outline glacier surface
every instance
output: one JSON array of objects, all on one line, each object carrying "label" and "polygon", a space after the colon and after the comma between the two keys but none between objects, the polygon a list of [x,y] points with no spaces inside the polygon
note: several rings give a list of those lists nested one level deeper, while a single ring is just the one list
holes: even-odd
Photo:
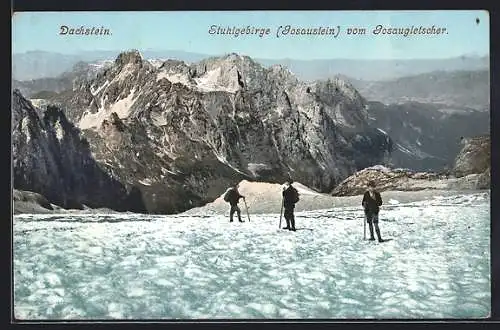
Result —
[{"label": "glacier surface", "polygon": [[490,271],[490,196],[488,191],[474,194],[430,197],[424,201],[399,203],[396,199],[381,208],[380,221],[382,236],[391,240],[384,243],[363,241],[363,214],[359,207],[338,207],[325,210],[296,212],[296,233],[278,229],[279,209],[273,214],[251,214],[248,222],[244,204],[240,205],[245,223],[229,223],[227,215],[207,215],[202,213],[163,216],[136,214],[21,214],[13,217],[14,311],[16,319],[44,320],[65,319],[79,320],[112,319],[268,319],[321,318],[325,319],[372,318],[487,318],[491,308]]}]

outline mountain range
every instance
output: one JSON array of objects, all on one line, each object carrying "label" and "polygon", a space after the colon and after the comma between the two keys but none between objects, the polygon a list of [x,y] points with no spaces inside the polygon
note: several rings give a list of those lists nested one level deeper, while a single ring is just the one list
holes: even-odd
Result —
[{"label": "mountain range", "polygon": [[[226,187],[243,179],[276,182],[292,177],[319,191],[330,192],[341,180],[360,169],[386,161],[392,148],[392,141],[389,136],[369,124],[366,102],[351,84],[338,78],[308,83],[300,80],[283,66],[264,67],[251,58],[235,54],[208,58],[192,64],[169,59],[157,67],[144,59],[138,51],[120,53],[112,64],[89,79],[74,80],[72,89],[48,96],[42,109],[35,106],[16,89],[13,112],[18,116],[13,125],[14,147],[15,187],[37,187],[37,193],[74,204],[102,206],[105,200],[94,190],[111,197],[113,208],[126,208],[132,211],[156,213],[174,213],[204,204],[218,197]],[[78,195],[60,186],[81,186]]]},{"label": "mountain range", "polygon": [[[411,168],[417,170],[439,170],[450,167],[459,148],[459,141],[462,136],[470,136],[485,134],[489,131],[489,76],[487,70],[479,71],[439,71],[384,81],[363,81],[337,74],[332,79],[349,82],[361,95],[369,109],[368,119],[373,126],[388,134],[395,142],[395,147],[391,155],[392,164],[397,167]],[[79,62],[70,70],[54,78],[46,78],[24,81],[13,81],[14,88],[17,88],[36,105],[42,105],[65,97],[71,97],[73,88],[86,80],[94,78],[101,72],[113,66],[115,61],[104,60],[92,63]],[[160,71],[172,66],[182,71],[197,65],[174,60],[145,60],[141,58],[155,69]],[[168,80],[176,82],[183,76],[170,74]],[[256,66],[262,69],[266,68],[252,59]],[[291,75],[299,78],[284,66],[278,66],[289,71]],[[208,59],[216,60],[217,56]]]},{"label": "mountain range", "polygon": [[[256,62],[267,68],[277,64],[285,66],[300,79],[306,81],[312,81],[320,79],[327,79],[338,74],[345,75],[354,79],[373,81],[392,79],[440,70],[447,71],[466,70],[464,71],[489,70],[489,56],[464,55],[459,57],[443,59],[398,59],[394,60],[374,59],[323,59],[307,60],[283,58],[279,59],[269,59],[253,58]],[[63,54],[55,52],[39,51],[30,51],[23,53],[13,53],[12,58],[12,77],[16,80],[26,80],[55,77],[69,70],[78,62],[89,62],[112,61],[122,51],[84,51],[73,54]],[[146,59],[158,59],[162,60],[173,59],[190,63],[194,63],[210,57],[224,56],[228,54],[213,55],[181,51],[167,50],[145,50],[140,53]]]},{"label": "mountain range", "polygon": [[343,76],[342,78],[347,80],[366,98],[371,101],[377,101],[387,104],[400,104],[408,102],[430,103],[462,108],[466,107],[481,111],[489,111],[490,107],[490,71],[485,70],[467,70],[445,71],[441,70],[382,81],[366,81]]}]

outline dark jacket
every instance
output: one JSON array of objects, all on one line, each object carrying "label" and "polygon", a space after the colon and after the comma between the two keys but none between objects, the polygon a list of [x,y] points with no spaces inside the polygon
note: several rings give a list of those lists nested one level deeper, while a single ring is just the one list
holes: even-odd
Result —
[{"label": "dark jacket", "polygon": [[380,207],[382,204],[382,199],[380,193],[376,191],[374,191],[375,199],[373,199],[370,195],[369,191],[366,191],[363,198],[362,203],[363,208],[364,206],[365,213],[370,214],[378,214],[380,209]]},{"label": "dark jacket", "polygon": [[291,209],[289,208],[294,208],[296,202],[295,197],[298,196],[298,192],[291,184],[287,189],[283,190],[282,194],[283,196],[283,200],[284,208]]},{"label": "dark jacket", "polygon": [[230,188],[226,194],[228,194],[228,202],[232,205],[237,205],[239,201],[240,198],[244,198],[243,197],[235,188]]}]

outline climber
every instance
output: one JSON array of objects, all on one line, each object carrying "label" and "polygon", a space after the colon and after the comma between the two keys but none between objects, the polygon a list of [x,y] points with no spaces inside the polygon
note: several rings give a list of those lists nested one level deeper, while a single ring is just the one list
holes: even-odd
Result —
[{"label": "climber", "polygon": [[375,190],[375,181],[368,181],[368,190],[364,194],[362,202],[362,205],[364,209],[366,220],[369,226],[370,236],[370,240],[375,240],[374,235],[374,227],[379,242],[384,242],[381,236],[380,231],[378,224],[378,216],[380,208],[382,201],[381,196],[379,192]]},{"label": "climber", "polygon": [[296,188],[292,186],[293,180],[289,178],[286,182],[282,193],[283,197],[283,201],[284,215],[287,225],[282,229],[287,229],[292,231],[296,231],[295,224],[294,211],[295,205],[299,200],[299,194]]},{"label": "climber", "polygon": [[239,222],[244,222],[241,218],[241,211],[239,207],[238,208],[239,199],[241,198],[245,199],[245,197],[240,194],[238,190],[239,184],[235,185],[235,186],[230,188],[225,192],[224,197],[224,201],[228,202],[231,206],[230,211],[230,222],[233,222],[233,216],[236,211],[238,218]]}]

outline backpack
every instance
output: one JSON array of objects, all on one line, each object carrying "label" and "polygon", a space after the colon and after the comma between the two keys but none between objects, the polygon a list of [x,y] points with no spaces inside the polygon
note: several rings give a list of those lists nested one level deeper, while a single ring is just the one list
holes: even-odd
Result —
[{"label": "backpack", "polygon": [[225,202],[229,202],[230,200],[231,195],[233,192],[234,191],[233,188],[229,188],[225,193],[223,198]]},{"label": "backpack", "polygon": [[288,200],[292,203],[296,203],[300,200],[299,196],[299,192],[293,187],[288,188],[290,189]]},{"label": "backpack", "polygon": [[297,203],[300,200],[298,191],[293,186],[292,189],[291,200],[293,203]]}]

